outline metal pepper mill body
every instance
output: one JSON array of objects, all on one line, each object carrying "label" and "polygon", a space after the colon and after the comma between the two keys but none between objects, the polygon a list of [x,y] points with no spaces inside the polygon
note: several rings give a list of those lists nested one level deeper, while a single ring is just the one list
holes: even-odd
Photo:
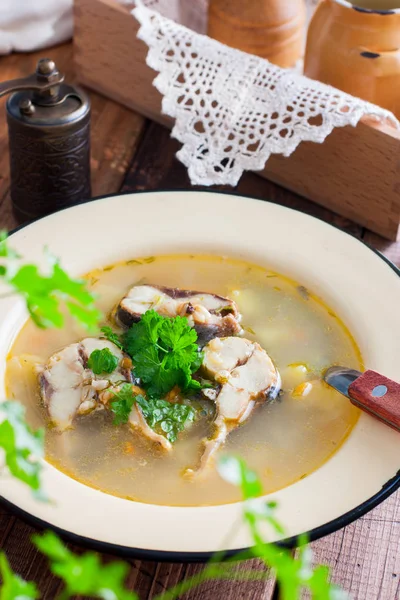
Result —
[{"label": "metal pepper mill body", "polygon": [[14,212],[19,221],[23,222],[41,217],[90,198],[91,194],[90,173],[90,101],[82,90],[63,83],[64,77],[58,70],[54,62],[48,59],[43,59],[38,62],[36,73],[26,78],[11,81],[0,84],[0,96],[12,92],[6,106],[9,137],[11,184],[11,196]]}]

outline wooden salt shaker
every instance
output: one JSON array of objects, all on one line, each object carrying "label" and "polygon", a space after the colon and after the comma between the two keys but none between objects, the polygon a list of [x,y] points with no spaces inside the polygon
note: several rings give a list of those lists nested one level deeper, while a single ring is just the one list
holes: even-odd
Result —
[{"label": "wooden salt shaker", "polygon": [[208,35],[213,38],[227,45],[264,58],[281,67],[293,67],[302,56],[304,43],[306,12],[306,6],[304,0],[234,0],[210,0],[209,9]]},{"label": "wooden salt shaker", "polygon": [[400,0],[359,0],[352,2],[345,0],[321,0],[310,23],[305,60],[305,75],[331,85],[339,89],[390,110],[400,119]]}]

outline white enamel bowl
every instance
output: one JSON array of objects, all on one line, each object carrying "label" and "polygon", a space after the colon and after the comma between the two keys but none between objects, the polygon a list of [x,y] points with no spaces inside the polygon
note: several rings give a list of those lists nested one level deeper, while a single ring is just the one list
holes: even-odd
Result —
[{"label": "white enamel bowl", "polygon": [[[184,191],[131,194],[101,199],[62,211],[16,231],[12,236],[12,243],[28,260],[41,263],[43,246],[47,245],[69,271],[76,276],[123,259],[174,252],[230,255],[264,265],[292,277],[318,294],[337,312],[352,332],[362,351],[366,366],[400,382],[400,277],[396,268],[371,249],[351,236],[319,220],[284,207],[248,198],[222,194]],[[34,522],[60,531],[75,541],[108,551],[160,560],[205,560],[213,552],[221,549],[232,551],[248,547],[251,542],[245,527],[239,525],[242,506],[238,504],[213,507],[183,508],[150,505],[123,500],[81,485],[45,462],[44,469],[44,486],[53,503],[49,505],[35,501],[27,488],[8,477],[2,478],[0,493],[4,502]],[[308,531],[314,539],[338,529],[360,516],[381,502],[400,486],[400,434],[363,413],[348,440],[326,464],[308,477],[274,494],[273,498],[279,503],[278,518],[286,527],[288,539]],[[0,365],[1,397],[5,396],[4,377],[6,355],[26,316],[22,300],[3,299],[0,303]]]}]

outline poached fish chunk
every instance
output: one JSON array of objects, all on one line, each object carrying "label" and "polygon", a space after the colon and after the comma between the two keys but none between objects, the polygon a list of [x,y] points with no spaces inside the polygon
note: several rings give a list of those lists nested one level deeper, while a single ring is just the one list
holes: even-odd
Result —
[{"label": "poached fish chunk", "polygon": [[[132,382],[132,375],[129,366],[130,361],[119,348],[109,341],[95,338],[87,338],[80,342],[68,346],[51,356],[46,365],[39,368],[39,378],[40,390],[43,402],[54,425],[61,431],[69,428],[77,414],[87,414],[95,410],[104,408],[100,401],[99,394],[109,387],[119,382]],[[88,361],[91,354],[94,350],[100,350],[108,348],[118,359],[118,365],[115,371],[109,374],[96,375],[88,367]]]},{"label": "poached fish chunk", "polygon": [[199,343],[204,344],[216,337],[238,335],[243,331],[240,325],[241,317],[235,302],[227,298],[212,294],[152,285],[138,285],[133,287],[121,301],[117,308],[116,315],[118,322],[128,327],[139,321],[142,315],[148,310],[154,310],[165,317],[185,316],[191,326],[195,328],[198,334]]},{"label": "poached fish chunk", "polygon": [[271,359],[266,352],[259,344],[243,338],[235,338],[230,337],[215,339],[209,342],[204,350],[203,367],[208,377],[212,378],[220,386],[215,399],[216,407],[215,432],[212,438],[204,441],[204,451],[201,458],[200,466],[197,472],[202,473],[211,462],[216,452],[225,442],[229,433],[247,420],[253,412],[257,405],[262,404],[280,388],[280,376]]},{"label": "poached fish chunk", "polygon": [[[96,410],[110,409],[109,405],[115,394],[119,392],[123,383],[132,383],[131,361],[119,348],[109,341],[95,338],[87,338],[81,342],[70,345],[52,356],[44,367],[39,367],[39,380],[42,399],[52,422],[61,432],[71,427],[76,416],[81,415],[86,415]],[[140,406],[135,403],[132,408],[129,418],[129,426],[138,431],[151,442],[157,444],[167,451],[172,450],[172,445],[163,435],[159,435],[150,428],[145,419]],[[119,362],[117,368],[110,374],[97,375],[87,366],[90,355],[95,350],[101,350],[105,348],[109,349]],[[135,394],[145,395],[145,391],[134,385],[131,391]]]}]

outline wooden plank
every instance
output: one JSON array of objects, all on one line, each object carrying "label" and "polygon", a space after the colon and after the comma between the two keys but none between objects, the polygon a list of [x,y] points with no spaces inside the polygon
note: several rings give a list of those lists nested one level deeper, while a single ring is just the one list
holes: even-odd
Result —
[{"label": "wooden plank", "polygon": [[[183,596],[181,600],[214,600],[218,598],[225,600],[237,600],[241,599],[248,600],[273,600],[273,596],[275,588],[275,578],[269,575],[265,567],[261,561],[254,560],[243,562],[237,565],[234,570],[235,575],[240,579],[240,572],[251,570],[265,572],[265,580],[261,581],[248,582],[232,581],[212,581],[206,582],[191,592]],[[202,567],[198,565],[189,565],[185,572],[185,579],[193,576],[201,572]]]},{"label": "wooden plank", "polygon": [[[332,580],[343,587],[356,600],[395,600],[400,598],[400,519],[395,520],[392,508],[385,503],[369,516],[361,519],[332,535],[324,538],[312,544],[315,562],[319,564],[328,564],[331,568]],[[392,504],[395,508],[395,514],[399,517],[400,495],[393,496]]]},{"label": "wooden plank", "polygon": [[[400,134],[389,128],[379,130],[366,122],[362,122],[356,127],[337,128],[322,145],[308,142],[303,144],[288,158],[276,155],[271,157],[261,175],[344,216],[390,239],[397,239],[400,219]],[[136,38],[138,24],[129,14],[128,8],[117,3],[113,0],[75,0],[75,57],[79,79],[88,86],[141,113],[171,128],[172,120],[161,114],[161,96],[151,83],[157,74],[145,65],[147,46]]]},{"label": "wooden plank", "polygon": [[44,600],[51,600],[56,597],[56,593],[60,586],[60,583],[49,571],[46,558],[39,553],[30,541],[30,537],[35,531],[17,518],[15,520],[7,538],[1,545],[2,550],[4,551],[13,569],[23,578],[30,581],[34,581],[38,586]]},{"label": "wooden plank", "polygon": [[[53,600],[62,586],[59,580],[51,574],[48,568],[47,559],[40,554],[30,540],[36,530],[18,519],[11,518],[13,522],[6,539],[0,541],[0,547],[5,552],[12,567],[20,576],[27,580],[35,581],[41,592],[43,600]],[[130,561],[131,568],[126,581],[127,588],[138,593],[141,598],[151,598],[162,591],[179,583],[181,577],[186,567],[180,564],[162,564],[153,562],[137,561]],[[113,556],[103,554],[101,558],[106,563],[117,559]],[[81,553],[82,549],[76,546],[68,545],[73,552]],[[7,518],[7,511],[3,514]],[[1,525],[1,513],[0,515],[0,527]]]},{"label": "wooden plank", "polygon": [[[145,133],[142,143],[126,176],[122,190],[127,191],[134,190],[138,191],[162,189],[209,189],[204,187],[190,186],[186,168],[177,160],[175,155],[180,143],[170,137],[169,130],[155,123],[150,123]],[[320,218],[346,230],[360,238],[363,229],[353,222],[327,209],[293,193],[275,184],[252,173],[246,173],[233,191],[242,194],[282,204]],[[232,188],[214,185],[211,189],[232,193]]]},{"label": "wooden plank", "polygon": [[[95,93],[89,93],[92,104],[92,130],[91,134],[92,154],[91,164],[92,172],[92,191],[94,196],[117,192],[121,185],[127,168],[131,161],[141,136],[145,121],[143,117],[112,101]],[[65,44],[53,48],[45,53],[43,51],[24,55],[13,54],[0,59],[0,70],[1,80],[6,80],[24,76],[34,72],[37,60],[47,53],[56,63],[61,71],[65,72],[69,82],[75,82],[76,78],[74,72],[72,54],[72,44]],[[9,175],[8,136],[6,121],[4,112],[6,99],[1,99],[0,104],[0,170],[0,227],[11,229],[16,226],[17,222],[12,212],[9,191],[10,186]]]}]

